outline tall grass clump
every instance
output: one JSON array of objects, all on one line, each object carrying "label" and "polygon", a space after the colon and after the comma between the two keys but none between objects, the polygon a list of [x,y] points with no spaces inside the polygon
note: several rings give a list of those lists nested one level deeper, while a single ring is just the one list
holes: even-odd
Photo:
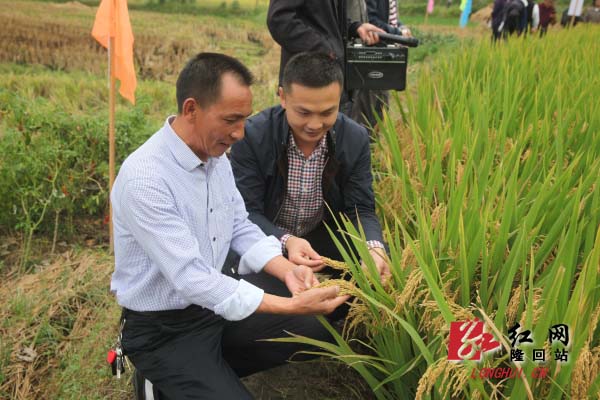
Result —
[{"label": "tall grass clump", "polygon": [[[352,273],[355,297],[343,336],[332,330],[337,344],[315,343],[327,354],[350,364],[361,374],[379,399],[501,398],[528,399],[599,398],[600,336],[597,329],[600,310],[599,270],[600,260],[600,116],[598,59],[600,27],[586,26],[543,38],[514,39],[494,46],[486,42],[459,50],[455,56],[420,71],[416,90],[396,99],[400,118],[384,118],[375,156],[377,202],[386,222],[385,232],[393,275],[388,283],[380,284],[371,261],[363,271],[358,260],[370,260],[361,233],[346,221],[341,226],[358,251],[342,255]],[[481,362],[447,362],[449,322],[475,319],[485,320],[497,339],[504,344],[501,351],[484,357]],[[518,323],[530,331],[535,346],[525,348],[525,361],[517,365],[510,360],[508,329]],[[556,362],[553,355],[558,346],[548,344],[548,328],[560,323],[569,325],[568,362]],[[522,367],[522,379],[472,379],[471,371],[485,367]],[[546,348],[546,363],[532,362],[531,348]],[[531,372],[540,365],[551,371],[545,379],[534,379]]]},{"label": "tall grass clump", "polygon": [[[39,68],[0,64],[0,196],[5,204],[0,210],[0,234],[9,236],[16,233],[22,238],[20,270],[28,268],[34,235],[40,233],[52,237],[52,254],[57,241],[79,234],[98,222],[102,223],[108,209],[108,154],[106,96],[106,80],[84,73],[66,73]],[[172,106],[167,106],[169,98],[174,98],[173,89],[165,84],[143,82],[138,90],[138,101],[135,107],[120,102],[116,120],[118,164],[160,126],[161,121]]]}]

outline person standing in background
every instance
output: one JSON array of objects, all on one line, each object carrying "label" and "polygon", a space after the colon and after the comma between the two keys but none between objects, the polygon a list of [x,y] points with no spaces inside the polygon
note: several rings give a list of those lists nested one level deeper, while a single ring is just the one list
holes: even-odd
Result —
[{"label": "person standing in background", "polygon": [[526,33],[535,33],[539,26],[539,21],[540,17],[539,14],[539,7],[535,0],[528,0],[527,5],[527,23],[525,29]]},{"label": "person standing in background", "polygon": [[600,23],[600,0],[595,0],[594,6],[593,7],[589,7],[583,12],[582,17],[582,22],[589,23]]},{"label": "person standing in background", "polygon": [[370,23],[382,29],[387,33],[405,36],[412,36],[411,32],[409,28],[402,24],[398,18],[398,13],[397,0],[367,0],[368,16]]},{"label": "person standing in background", "polygon": [[[388,104],[388,92],[380,90],[357,89],[352,92],[353,105],[350,117],[354,120],[368,129],[374,128],[377,122],[377,118],[381,119],[383,116],[383,108]],[[362,23],[369,22],[368,17],[367,5],[365,0],[348,0],[347,5],[348,19],[359,21]]]},{"label": "person standing in background", "polygon": [[[344,64],[344,34],[347,33],[348,37],[358,37],[369,46],[380,41],[375,32],[382,32],[382,29],[368,23],[362,23],[343,18],[345,0],[270,0],[267,17],[267,26],[273,38],[281,47],[281,55],[279,79],[280,86],[284,69],[291,57],[302,52],[318,52],[326,54],[337,61],[343,70]],[[352,109],[352,102],[351,95],[344,90],[340,103],[340,111],[350,117]]]},{"label": "person standing in background", "polygon": [[[350,0],[348,10],[352,12],[355,17],[365,18],[365,11],[368,22],[382,29],[387,33],[410,37],[412,34],[409,28],[402,24],[398,19],[397,0],[391,0]],[[374,91],[363,89],[357,90],[354,96],[354,105],[351,116],[355,121],[368,128],[374,128],[377,122],[377,118],[381,119],[383,116],[383,109],[389,105],[389,91],[383,90]]]},{"label": "person standing in background", "polygon": [[554,25],[556,22],[556,11],[553,0],[545,0],[539,4],[540,24],[540,37],[544,36],[546,33],[549,25]]},{"label": "person standing in background", "polygon": [[492,12],[491,17],[492,39],[494,42],[503,37],[507,37],[503,34],[502,27],[503,29],[504,8],[508,0],[495,0],[494,3]]}]

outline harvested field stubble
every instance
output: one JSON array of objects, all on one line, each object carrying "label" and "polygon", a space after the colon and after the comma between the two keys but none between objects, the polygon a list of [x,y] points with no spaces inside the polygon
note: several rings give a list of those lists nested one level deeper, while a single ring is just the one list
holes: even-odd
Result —
[{"label": "harvested field stubble", "polygon": [[[173,81],[187,60],[197,53],[203,51],[220,51],[239,57],[246,61],[260,60],[263,64],[257,74],[258,80],[266,83],[275,79],[264,75],[264,65],[276,65],[277,58],[274,43],[266,31],[248,23],[235,24],[227,23],[215,18],[204,17],[172,16],[146,12],[130,12],[135,41],[134,46],[134,55],[138,76],[143,79],[156,79]],[[0,62],[11,62],[23,64],[39,64],[61,70],[83,70],[98,74],[106,74],[106,50],[97,43],[90,34],[96,9],[87,6],[63,8],[24,2],[15,5],[0,0],[0,23],[3,28],[0,32]]]}]

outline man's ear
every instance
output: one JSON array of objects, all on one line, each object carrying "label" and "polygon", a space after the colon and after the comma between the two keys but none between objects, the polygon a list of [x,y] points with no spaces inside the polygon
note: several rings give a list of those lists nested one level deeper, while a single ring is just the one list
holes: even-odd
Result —
[{"label": "man's ear", "polygon": [[187,119],[188,118],[194,119],[196,116],[196,114],[199,110],[199,106],[194,98],[188,98],[184,101],[182,109],[182,116]]},{"label": "man's ear", "polygon": [[279,86],[278,90],[278,94],[280,99],[280,103],[283,108],[285,109],[286,107],[285,94],[284,90],[282,86]]}]

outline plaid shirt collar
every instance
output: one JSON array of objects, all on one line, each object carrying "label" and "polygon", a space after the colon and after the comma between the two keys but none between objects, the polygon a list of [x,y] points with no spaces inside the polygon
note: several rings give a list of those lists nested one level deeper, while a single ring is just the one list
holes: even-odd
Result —
[{"label": "plaid shirt collar", "polygon": [[302,157],[302,159],[310,160],[318,156],[327,152],[327,138],[330,132],[327,132],[319,142],[309,157],[305,157],[303,152],[299,149],[295,141],[291,128],[289,131],[288,144],[288,152],[295,152],[295,154]]},{"label": "plaid shirt collar", "polygon": [[308,158],[298,147],[291,131],[288,137],[288,169],[286,193],[276,224],[288,232],[298,236],[308,233],[318,225],[322,219],[323,213],[322,174],[326,163],[327,151],[327,140],[325,134]]}]

